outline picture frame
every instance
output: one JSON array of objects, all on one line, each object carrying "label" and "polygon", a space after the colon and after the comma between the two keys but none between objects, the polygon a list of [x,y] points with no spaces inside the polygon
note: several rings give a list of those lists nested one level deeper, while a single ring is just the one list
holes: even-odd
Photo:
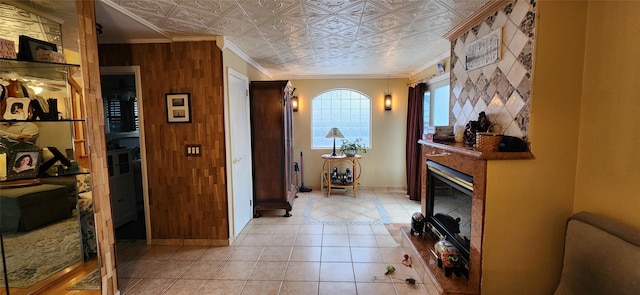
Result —
[{"label": "picture frame", "polygon": [[166,93],[166,100],[167,122],[170,123],[191,123],[190,93]]},{"label": "picture frame", "polygon": [[38,178],[39,168],[42,161],[42,150],[38,147],[32,144],[26,143],[19,143],[9,148],[9,151],[7,157],[7,176],[6,180],[17,180]]},{"label": "picture frame", "polygon": [[56,44],[40,40],[24,35],[19,35],[19,50],[17,56],[19,60],[32,61],[36,61],[37,50],[42,49],[57,52],[57,46]]},{"label": "picture frame", "polygon": [[465,69],[468,71],[483,67],[490,64],[498,62],[501,58],[502,36],[502,28],[499,28],[468,44],[465,49]]},{"label": "picture frame", "polygon": [[2,117],[5,120],[18,120],[23,121],[29,119],[29,109],[31,101],[29,98],[22,98],[8,97],[6,101],[6,107]]}]

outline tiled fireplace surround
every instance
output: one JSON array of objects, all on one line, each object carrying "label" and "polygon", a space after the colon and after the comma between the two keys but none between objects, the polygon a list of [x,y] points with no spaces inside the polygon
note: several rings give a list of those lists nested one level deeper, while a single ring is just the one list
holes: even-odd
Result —
[{"label": "tiled fireplace surround", "polygon": [[[422,257],[416,260],[416,269],[424,281],[431,279],[442,294],[480,294],[481,257],[485,193],[487,160],[482,158],[482,153],[461,148],[423,142],[421,156],[421,163],[431,160],[469,175],[473,177],[473,190],[472,197],[470,249],[469,266],[469,278],[452,276],[448,278],[444,276],[444,270],[437,267],[437,260],[432,252],[434,241],[426,235],[422,237],[416,237],[406,233],[409,229],[405,230],[405,235],[402,241],[402,245],[409,253],[413,252],[415,256]],[[427,203],[427,166],[423,163],[422,168],[421,191],[421,211],[425,215]]]},{"label": "tiled fireplace surround", "polygon": [[[450,123],[458,127],[464,127],[469,120],[478,120],[478,114],[483,111],[487,114],[490,121],[501,126],[504,134],[519,137],[526,137],[528,133],[531,99],[531,86],[533,59],[533,50],[535,42],[535,0],[517,0],[505,2],[506,4],[491,12],[469,30],[449,36],[451,43],[451,104]],[[502,43],[500,60],[496,63],[488,65],[469,71],[465,70],[465,46],[470,43],[498,29],[502,29]]]},{"label": "tiled fireplace surround", "polygon": [[422,237],[411,235],[409,226],[402,228],[403,236],[401,242],[404,249],[414,257],[415,268],[423,281],[432,281],[439,290],[440,294],[480,294],[480,285],[482,270],[482,251],[484,224],[488,161],[524,159],[530,159],[534,156],[529,152],[483,152],[467,147],[462,144],[449,144],[420,141],[421,147],[421,212],[425,215],[428,201],[427,188],[427,169],[426,162],[430,160],[464,173],[473,177],[473,186],[471,216],[470,252],[469,267],[469,277],[444,276],[444,270],[437,267],[437,261],[433,248],[435,241],[427,235],[423,235]]},{"label": "tiled fireplace surround", "polygon": [[[481,10],[474,16],[469,18],[478,20],[468,29],[449,33],[447,37],[451,40],[451,105],[450,122],[458,128],[465,126],[468,121],[477,119],[480,112],[484,111],[492,123],[499,124],[506,136],[526,137],[528,133],[531,99],[531,86],[536,13],[536,0],[515,0],[513,1],[495,1],[502,3],[494,6],[493,10]],[[433,253],[433,241],[429,238],[416,237],[409,234],[409,228],[404,228],[403,247],[418,258],[414,264],[422,279],[433,281],[441,294],[480,294],[482,246],[484,223],[485,196],[487,177],[487,161],[492,160],[532,158],[531,153],[484,153],[462,146],[452,146],[426,142],[422,142],[421,160],[422,174],[422,214],[426,213],[427,196],[426,191],[426,160],[431,160],[473,176],[473,185],[469,272],[469,279],[453,276],[446,278],[443,270],[437,267],[437,261]],[[467,72],[464,65],[465,46],[491,32],[502,28],[501,61]]]}]

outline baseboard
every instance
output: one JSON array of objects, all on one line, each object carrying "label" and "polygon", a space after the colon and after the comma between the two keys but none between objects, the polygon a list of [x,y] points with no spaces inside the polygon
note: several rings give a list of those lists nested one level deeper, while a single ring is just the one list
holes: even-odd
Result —
[{"label": "baseboard", "polygon": [[[386,190],[403,191],[407,191],[406,187],[396,187],[376,186],[365,186],[359,185],[358,190]],[[323,186],[309,186],[305,185],[305,187],[312,188],[310,189],[315,190],[324,191],[326,188]],[[332,190],[337,189],[341,189],[339,188],[332,188]]]}]

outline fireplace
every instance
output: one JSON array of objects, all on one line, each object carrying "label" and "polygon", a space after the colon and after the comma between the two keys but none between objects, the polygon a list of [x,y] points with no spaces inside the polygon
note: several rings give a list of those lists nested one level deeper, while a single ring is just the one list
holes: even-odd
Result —
[{"label": "fireplace", "polygon": [[469,270],[470,252],[470,247],[473,185],[473,177],[469,175],[432,161],[427,161],[427,203],[425,215],[427,219],[427,223],[425,231],[433,237],[436,241],[444,239],[448,240],[459,250],[466,269]]},{"label": "fireplace", "polygon": [[[431,229],[440,226],[434,239],[428,234],[421,236],[410,233],[410,225],[402,228],[402,246],[407,253],[413,256],[413,265],[423,282],[432,282],[438,290],[436,294],[456,295],[465,294],[481,294],[484,229],[488,161],[500,160],[532,159],[533,155],[529,152],[515,152],[505,153],[477,151],[460,143],[445,144],[420,140],[421,148],[421,210]],[[453,275],[446,277],[446,270],[438,266],[435,246],[440,237],[445,235],[450,238],[462,254],[464,252],[468,274],[461,268],[462,276]],[[443,198],[466,200],[467,205],[457,207],[457,210],[440,209],[438,196]],[[459,225],[459,233],[455,230],[449,232],[446,223],[452,219],[455,221],[453,228]],[[448,214],[452,218],[444,218],[436,213]],[[430,200],[433,195],[437,197],[432,201]]]}]

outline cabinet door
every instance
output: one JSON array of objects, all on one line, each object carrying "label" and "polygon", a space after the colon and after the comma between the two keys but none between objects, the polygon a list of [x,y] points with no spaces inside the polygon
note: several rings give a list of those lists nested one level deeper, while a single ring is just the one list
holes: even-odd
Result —
[{"label": "cabinet door", "polygon": [[283,125],[284,132],[285,150],[284,150],[285,188],[287,195],[287,201],[292,202],[295,195],[295,185],[294,164],[293,157],[294,153],[293,130],[293,112],[291,102],[293,95],[293,88],[292,90],[289,83],[285,87],[283,95],[284,103],[284,127]]},{"label": "cabinet door", "polygon": [[132,155],[131,150],[124,150],[120,151],[113,151],[109,152],[107,160],[108,165],[111,199],[114,223],[114,227],[118,227],[136,219],[135,186],[132,165]]},{"label": "cabinet door", "polygon": [[283,90],[285,83],[272,81],[260,83],[251,82],[251,129],[252,134],[254,195],[257,203],[262,201],[267,202],[276,202],[285,200],[285,159],[284,154],[286,149],[284,125],[284,103]]}]

